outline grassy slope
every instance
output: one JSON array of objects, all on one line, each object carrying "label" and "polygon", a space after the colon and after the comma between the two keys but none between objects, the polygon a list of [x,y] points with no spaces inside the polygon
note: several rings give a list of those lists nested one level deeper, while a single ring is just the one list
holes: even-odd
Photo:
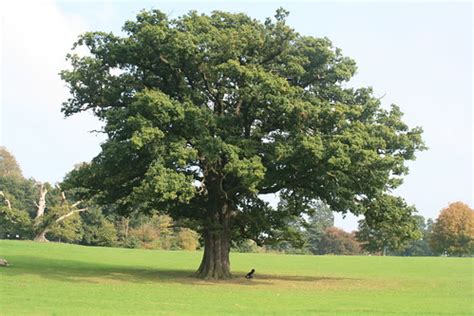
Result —
[{"label": "grassy slope", "polygon": [[62,244],[43,244],[15,241],[0,241],[0,256],[12,262],[10,267],[0,269],[0,315],[32,314],[45,315],[133,315],[169,314],[174,315],[199,314],[203,315],[254,314],[277,314],[288,315],[309,314],[378,315],[395,314],[449,314],[454,315],[473,314],[473,275],[474,259],[460,258],[347,257],[325,256],[300,256],[265,254],[231,254],[233,275],[240,276],[251,268],[256,268],[256,279],[249,281],[241,277],[225,282],[200,281],[189,276],[200,262],[201,252],[159,251],[86,247]]}]

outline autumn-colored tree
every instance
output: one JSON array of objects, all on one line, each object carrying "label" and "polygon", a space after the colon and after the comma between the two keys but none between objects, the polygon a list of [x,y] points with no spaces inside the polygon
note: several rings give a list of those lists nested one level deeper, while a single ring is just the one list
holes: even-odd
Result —
[{"label": "autumn-colored tree", "polygon": [[199,246],[199,234],[196,232],[188,228],[182,228],[177,235],[178,243],[179,247],[184,250],[188,250],[192,251],[196,250]]},{"label": "autumn-colored tree", "polygon": [[318,247],[318,254],[352,255],[359,254],[361,253],[361,248],[359,242],[355,239],[355,234],[346,232],[345,231],[335,227],[331,227],[326,229],[324,233],[321,237]]},{"label": "autumn-colored tree", "polygon": [[434,252],[438,254],[443,254],[459,256],[474,254],[474,210],[466,204],[462,202],[453,202],[446,208],[442,210],[434,225],[430,240],[430,244]]},{"label": "autumn-colored tree", "polygon": [[172,240],[172,232],[171,228],[172,224],[172,220],[170,216],[164,215],[155,214],[150,218],[141,218],[136,219],[138,222],[135,227],[130,230],[130,237],[133,238],[138,239],[140,242],[138,246],[140,247],[152,249],[154,248],[167,249],[171,248]]}]

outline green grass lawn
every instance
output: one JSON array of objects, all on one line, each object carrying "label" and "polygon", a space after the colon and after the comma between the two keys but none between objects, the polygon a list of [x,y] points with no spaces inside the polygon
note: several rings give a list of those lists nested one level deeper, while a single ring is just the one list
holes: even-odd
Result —
[{"label": "green grass lawn", "polygon": [[[17,241],[0,241],[0,257],[7,259],[12,266],[0,268],[0,315],[160,315],[190,315],[269,314],[292,315],[306,314],[317,315],[427,315],[448,314],[453,315],[474,314],[473,295],[474,259],[462,258],[359,257],[258,254],[231,253],[232,270],[235,278],[229,281],[202,281],[190,276],[200,262],[202,252],[164,251],[87,247],[53,243],[45,244]],[[250,268],[256,268],[256,278],[248,281],[242,277]]]}]

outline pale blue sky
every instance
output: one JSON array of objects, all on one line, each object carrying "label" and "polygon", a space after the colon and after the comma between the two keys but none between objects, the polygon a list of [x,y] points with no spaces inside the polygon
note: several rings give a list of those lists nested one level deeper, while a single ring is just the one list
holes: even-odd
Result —
[{"label": "pale blue sky", "polygon": [[[410,164],[411,171],[404,184],[396,193],[415,205],[424,217],[436,217],[439,211],[453,201],[461,200],[473,206],[472,51],[472,4],[467,2],[459,3],[444,2],[430,3],[376,3],[270,2],[242,1],[235,3],[228,1],[201,2],[167,1],[120,1],[116,2],[82,1],[54,2],[48,0],[24,3],[17,1],[2,1],[1,71],[0,144],[4,145],[17,157],[25,176],[52,182],[59,181],[75,164],[93,158],[98,152],[101,138],[86,131],[99,127],[94,118],[84,115],[64,120],[59,110],[61,102],[67,97],[67,92],[56,73],[65,67],[64,57],[78,34],[86,30],[119,31],[124,21],[132,18],[143,8],[156,8],[176,17],[192,9],[204,12],[219,10],[244,12],[258,19],[273,15],[276,8],[282,6],[290,11],[289,24],[302,34],[328,38],[348,56],[356,60],[359,70],[351,85],[356,86],[373,86],[377,96],[384,96],[382,100],[385,106],[395,102],[406,113],[405,120],[412,126],[422,126],[425,131],[424,138],[430,149],[418,155],[418,159]],[[338,217],[337,225],[348,230],[357,228],[354,217],[343,221]]]}]

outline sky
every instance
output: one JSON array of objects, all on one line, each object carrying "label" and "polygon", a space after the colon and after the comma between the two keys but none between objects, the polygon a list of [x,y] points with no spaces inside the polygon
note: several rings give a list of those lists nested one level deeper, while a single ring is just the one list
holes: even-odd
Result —
[{"label": "sky", "polygon": [[[348,56],[357,62],[358,72],[349,85],[356,87],[371,86],[386,108],[393,103],[398,105],[405,114],[404,121],[412,127],[421,126],[424,130],[423,138],[430,149],[417,154],[417,161],[409,162],[410,172],[403,185],[394,192],[403,197],[425,217],[436,218],[440,210],[455,201],[463,201],[473,207],[473,86],[472,70],[473,8],[471,2],[384,2],[244,1],[235,2],[227,1],[62,1],[40,0],[36,1],[6,0],[0,2],[0,145],[5,146],[17,159],[25,176],[44,181],[57,182],[78,163],[90,160],[99,153],[103,136],[89,131],[100,129],[100,122],[87,113],[65,119],[60,111],[61,105],[68,97],[68,90],[58,76],[59,71],[68,67],[65,57],[78,35],[86,31],[108,31],[119,33],[124,22],[133,18],[142,9],[159,9],[175,18],[193,9],[206,13],[214,10],[243,12],[262,21],[281,6],[290,11],[288,24],[304,35],[327,37]],[[350,232],[357,228],[357,218],[336,216],[336,225]]]}]

